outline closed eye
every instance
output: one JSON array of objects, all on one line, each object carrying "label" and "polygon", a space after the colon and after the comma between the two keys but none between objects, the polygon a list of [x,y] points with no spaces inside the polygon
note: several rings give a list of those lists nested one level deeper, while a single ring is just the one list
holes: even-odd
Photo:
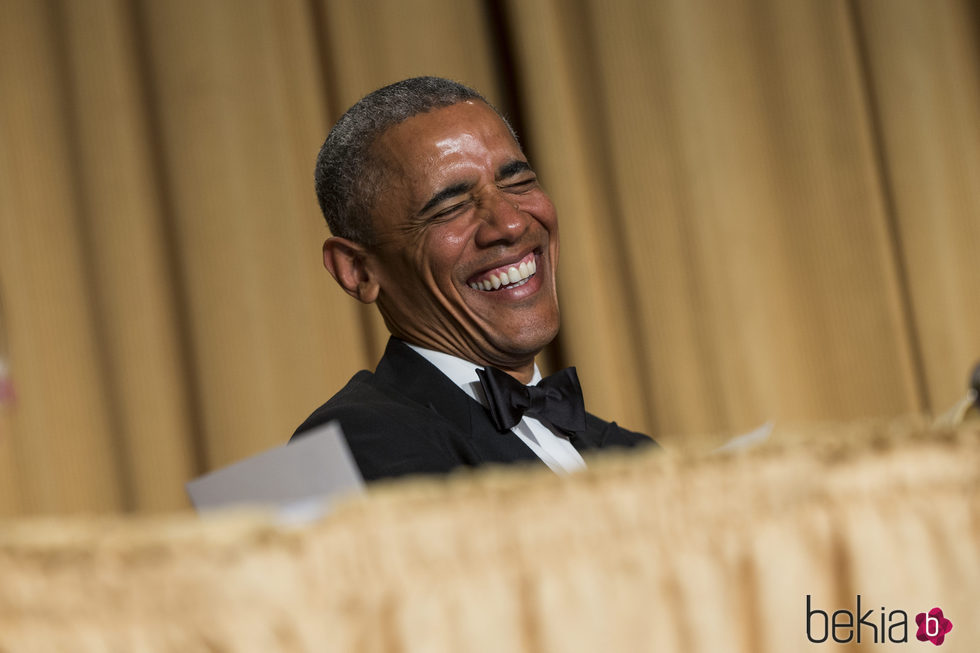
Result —
[{"label": "closed eye", "polygon": [[532,176],[530,177],[507,183],[502,185],[502,188],[514,192],[525,192],[537,186],[537,176]]},{"label": "closed eye", "polygon": [[430,217],[430,220],[438,220],[450,218],[465,208],[469,204],[469,200],[451,205],[436,212]]}]

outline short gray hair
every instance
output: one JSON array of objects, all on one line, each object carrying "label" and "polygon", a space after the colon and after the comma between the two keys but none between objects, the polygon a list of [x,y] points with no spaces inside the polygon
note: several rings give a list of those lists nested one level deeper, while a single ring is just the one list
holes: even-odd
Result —
[{"label": "short gray hair", "polygon": [[372,146],[382,134],[392,127],[415,115],[469,100],[479,100],[495,111],[514,135],[513,130],[505,118],[477,91],[460,83],[438,77],[424,76],[403,80],[378,89],[360,100],[344,113],[331,130],[319,152],[315,170],[315,188],[320,207],[332,234],[370,246],[374,239],[371,211],[382,182],[384,167],[372,153]]}]

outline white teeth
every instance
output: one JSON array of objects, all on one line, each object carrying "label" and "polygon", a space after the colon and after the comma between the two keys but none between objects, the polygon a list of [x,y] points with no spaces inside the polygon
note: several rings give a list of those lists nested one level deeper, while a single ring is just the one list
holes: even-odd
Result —
[{"label": "white teeth", "polygon": [[502,287],[514,288],[525,284],[532,275],[536,274],[537,268],[536,261],[533,257],[528,261],[522,261],[516,266],[511,266],[505,271],[491,274],[485,279],[470,283],[469,286],[475,290],[489,291],[498,289]]}]

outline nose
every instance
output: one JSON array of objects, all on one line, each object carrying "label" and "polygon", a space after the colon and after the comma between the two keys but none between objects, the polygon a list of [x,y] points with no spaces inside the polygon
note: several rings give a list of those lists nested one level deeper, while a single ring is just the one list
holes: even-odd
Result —
[{"label": "nose", "polygon": [[527,213],[521,211],[518,203],[498,188],[482,196],[477,207],[480,213],[481,223],[476,234],[476,244],[482,247],[486,247],[501,243],[507,244],[518,241],[528,229],[530,217]]}]

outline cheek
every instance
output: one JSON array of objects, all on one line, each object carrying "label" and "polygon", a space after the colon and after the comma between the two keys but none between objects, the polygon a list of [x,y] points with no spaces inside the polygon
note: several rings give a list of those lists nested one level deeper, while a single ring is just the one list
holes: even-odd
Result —
[{"label": "cheek", "polygon": [[553,204],[544,192],[526,196],[520,204],[520,208],[534,216],[537,221],[550,233],[554,235],[557,234],[558,224],[556,211]]},{"label": "cheek", "polygon": [[432,230],[419,250],[420,254],[425,251],[424,259],[421,263],[422,268],[427,270],[440,286],[447,279],[452,280],[469,244],[473,240],[472,232],[475,227],[471,225],[465,225],[460,222],[455,222],[437,227]]},{"label": "cheek", "polygon": [[448,228],[441,236],[438,242],[433,243],[437,250],[450,257],[458,257],[467,244],[472,238],[471,236],[472,228],[462,229],[457,227],[455,228]]}]

